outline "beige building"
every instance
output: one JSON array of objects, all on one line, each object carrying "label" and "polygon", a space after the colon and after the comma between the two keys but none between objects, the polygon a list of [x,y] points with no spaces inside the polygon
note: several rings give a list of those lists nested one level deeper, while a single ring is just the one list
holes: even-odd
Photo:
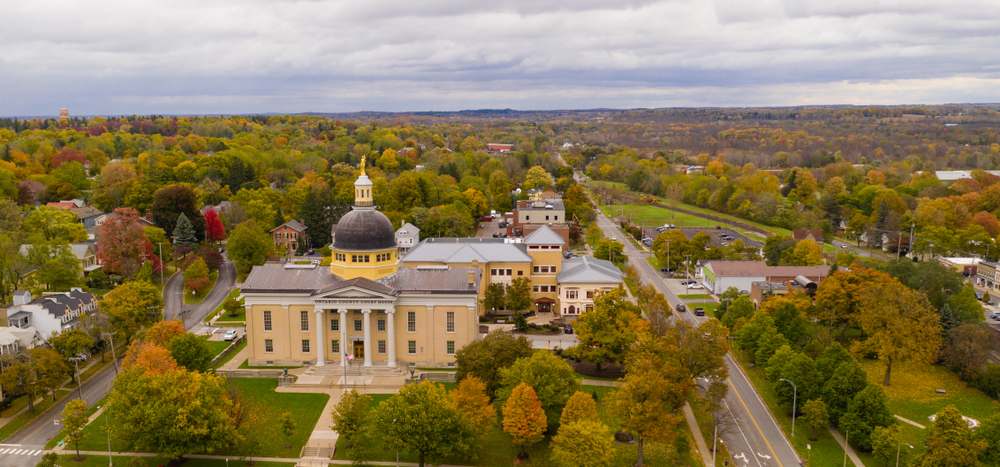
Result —
[{"label": "beige building", "polygon": [[609,291],[623,284],[621,271],[611,262],[588,257],[576,257],[562,261],[562,271],[557,278],[559,285],[559,297],[562,314],[568,317],[574,317],[593,309],[594,298],[601,293]]},{"label": "beige building", "polygon": [[560,313],[560,282],[564,277],[566,290],[580,290],[569,302],[575,314],[593,305],[593,294],[585,291],[609,290],[621,284],[621,272],[609,263],[591,259],[563,259],[564,238],[545,226],[523,239],[465,238],[431,238],[417,244],[401,259],[390,219],[373,208],[371,182],[363,171],[357,182],[354,209],[343,216],[336,227],[330,267],[291,264],[256,266],[241,286],[247,312],[249,365],[286,365],[309,364],[317,367],[357,365],[403,371],[408,365],[454,367],[456,351],[478,338],[478,317],[483,313],[481,300],[489,283],[509,284],[519,276],[530,279],[534,310]]}]

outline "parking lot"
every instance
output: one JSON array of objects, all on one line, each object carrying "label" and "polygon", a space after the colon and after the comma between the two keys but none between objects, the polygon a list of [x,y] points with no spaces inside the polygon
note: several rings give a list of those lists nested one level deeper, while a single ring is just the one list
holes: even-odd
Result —
[{"label": "parking lot", "polygon": [[[507,233],[505,228],[500,228],[499,225],[500,220],[496,219],[490,221],[484,221],[480,220],[476,226],[478,230],[477,237],[484,237],[488,238],[492,237],[496,233],[503,234]],[[481,223],[484,228],[478,228]]]},{"label": "parking lot", "polygon": [[[723,240],[720,235],[729,235],[733,240],[725,240],[726,243],[731,243],[737,239],[742,240],[745,246],[752,246],[756,248],[762,247],[763,243],[752,240],[735,230],[730,228],[722,228],[718,229],[714,228],[692,227],[683,227],[674,229],[682,231],[688,239],[701,232],[708,234],[711,239],[712,246],[722,246]],[[644,234],[654,239],[661,232],[657,232],[655,227],[647,227]]]}]

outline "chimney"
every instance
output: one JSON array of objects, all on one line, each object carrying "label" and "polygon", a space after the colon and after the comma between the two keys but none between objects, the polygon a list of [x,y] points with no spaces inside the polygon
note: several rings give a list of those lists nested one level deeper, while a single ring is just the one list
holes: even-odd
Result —
[{"label": "chimney", "polygon": [[149,220],[150,221],[152,220],[151,211],[151,209],[146,209],[145,212],[145,219]]},{"label": "chimney", "polygon": [[305,224],[304,219],[300,219],[299,222],[304,228],[305,226]]},{"label": "chimney", "polygon": [[475,274],[474,270],[470,270],[467,274],[468,284],[471,289],[474,286],[475,282]]}]

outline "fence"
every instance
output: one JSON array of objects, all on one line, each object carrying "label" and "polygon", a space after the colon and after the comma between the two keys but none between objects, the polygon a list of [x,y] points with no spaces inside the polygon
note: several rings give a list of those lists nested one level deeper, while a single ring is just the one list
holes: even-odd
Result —
[{"label": "fence", "polygon": [[213,367],[217,365],[231,353],[242,342],[246,339],[246,334],[245,334],[235,339],[235,340],[225,349],[218,355],[213,359],[212,363]]},{"label": "fence", "polygon": [[285,371],[280,369],[269,370],[251,369],[244,369],[222,370],[220,369],[215,371],[216,374],[225,376],[229,378],[280,378],[285,375]]}]

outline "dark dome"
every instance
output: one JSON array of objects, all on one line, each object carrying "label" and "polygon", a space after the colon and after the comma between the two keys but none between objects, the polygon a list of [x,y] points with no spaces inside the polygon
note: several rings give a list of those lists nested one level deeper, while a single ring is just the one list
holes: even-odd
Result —
[{"label": "dark dome", "polygon": [[347,213],[341,218],[336,227],[334,241],[332,249],[339,250],[377,250],[395,248],[397,244],[395,238],[395,233],[391,221],[383,214],[373,209],[356,209]]}]

